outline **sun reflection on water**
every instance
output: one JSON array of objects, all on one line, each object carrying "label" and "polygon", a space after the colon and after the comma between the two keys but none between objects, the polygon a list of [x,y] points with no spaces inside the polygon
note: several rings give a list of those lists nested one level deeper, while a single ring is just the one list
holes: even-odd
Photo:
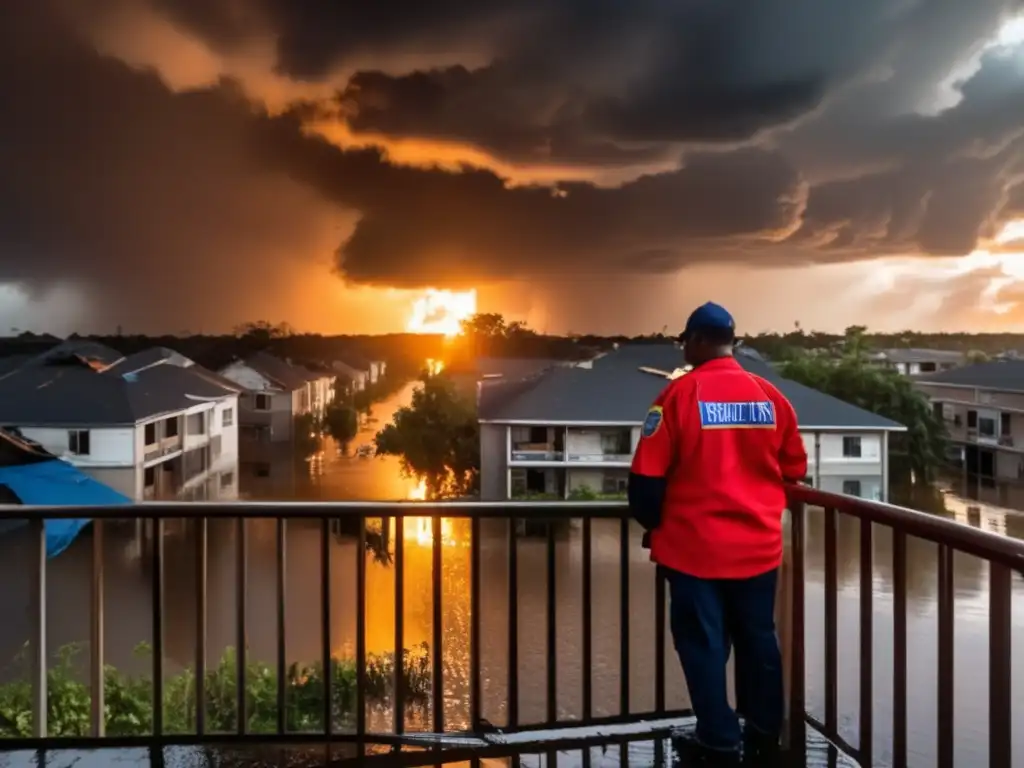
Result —
[{"label": "sun reflection on water", "polygon": [[[414,543],[420,546],[429,547],[433,545],[433,517],[406,517],[404,521],[403,539],[407,543]],[[469,542],[464,542],[454,535],[452,520],[448,518],[441,518],[441,544],[446,547],[460,546],[466,546]],[[409,490],[406,498],[410,501],[425,501],[427,496],[426,484],[424,480],[420,480],[414,487]],[[389,526],[389,532],[392,538],[395,533],[395,519],[391,518]]]}]

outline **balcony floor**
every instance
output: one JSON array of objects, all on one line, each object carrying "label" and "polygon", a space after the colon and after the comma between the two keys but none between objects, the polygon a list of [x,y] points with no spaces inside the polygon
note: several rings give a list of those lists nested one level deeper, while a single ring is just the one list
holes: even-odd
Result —
[{"label": "balcony floor", "polygon": [[[1,752],[4,768],[109,768],[215,768],[312,768],[326,765],[339,768],[359,765],[410,768],[421,766],[470,766],[473,759],[482,768],[500,766],[590,768],[679,766],[685,768],[685,764],[674,762],[669,733],[693,730],[693,718],[602,726],[525,731],[512,734],[497,733],[480,736],[445,734],[442,756],[429,748],[440,739],[430,734],[407,734],[408,744],[399,752],[386,745],[367,746],[367,757],[357,759],[354,745],[334,744],[331,760],[325,760],[324,746],[313,743],[303,746],[214,747],[209,753],[197,747],[166,747],[161,757],[143,749],[49,750],[43,754],[33,751]],[[785,768],[857,768],[858,764],[830,745],[826,739],[809,727],[805,763],[784,762]]]}]

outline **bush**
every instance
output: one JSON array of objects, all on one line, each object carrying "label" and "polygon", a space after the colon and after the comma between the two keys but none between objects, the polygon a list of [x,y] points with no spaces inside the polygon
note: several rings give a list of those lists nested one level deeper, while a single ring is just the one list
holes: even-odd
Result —
[{"label": "bush", "polygon": [[[48,671],[48,729],[51,736],[89,736],[91,695],[88,684],[80,681],[74,662],[82,647],[74,643],[58,650],[56,663]],[[107,735],[114,736],[145,735],[152,732],[153,686],[149,677],[125,675],[109,665],[105,669],[105,702]],[[315,663],[308,665],[293,664],[286,672],[286,724],[288,732],[323,731],[323,664]],[[204,690],[207,731],[215,733],[236,730],[236,650],[228,647],[217,664],[206,672]],[[246,712],[248,733],[271,733],[277,730],[277,666],[254,660],[246,662]],[[195,733],[196,691],[194,670],[188,669],[164,681],[164,731],[173,734]],[[7,736],[32,736],[32,688],[27,678],[0,685],[0,727]],[[351,727],[355,721],[357,694],[355,661],[350,659],[331,659],[332,707],[335,728]],[[406,704],[414,708],[426,705],[431,689],[430,655],[425,644],[404,651],[402,682]],[[367,655],[365,695],[368,706],[386,705],[393,688],[394,654]],[[140,656],[150,656],[151,648],[144,643],[135,650]],[[24,652],[19,658],[23,666]]]}]

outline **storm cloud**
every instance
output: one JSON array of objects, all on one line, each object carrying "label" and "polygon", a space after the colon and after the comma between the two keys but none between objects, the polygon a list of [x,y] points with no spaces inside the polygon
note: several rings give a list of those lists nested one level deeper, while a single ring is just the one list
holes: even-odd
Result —
[{"label": "storm cloud", "polygon": [[[100,309],[116,299],[123,313],[216,306],[218,317],[241,313],[265,287],[321,265],[353,283],[402,287],[474,285],[483,281],[562,280],[573,274],[664,274],[696,263],[811,264],[910,254],[965,255],[1024,212],[1024,47],[995,43],[999,29],[1018,10],[1016,1],[744,0],[591,0],[311,2],[288,0],[38,0],[8,9],[0,34],[0,280],[42,293],[58,283],[81,286]],[[143,18],[188,43],[191,59],[174,47],[149,52],[112,20]],[[201,85],[181,86],[170,71],[172,62],[213,71]],[[472,165],[432,157],[434,145],[472,153]],[[232,69],[230,61],[256,61],[253,50],[269,50],[263,71]],[[411,141],[428,148],[413,159],[400,154]]]}]

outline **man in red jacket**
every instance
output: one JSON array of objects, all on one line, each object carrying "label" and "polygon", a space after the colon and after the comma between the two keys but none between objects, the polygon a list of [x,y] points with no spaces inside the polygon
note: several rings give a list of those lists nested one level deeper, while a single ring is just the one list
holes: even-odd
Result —
[{"label": "man in red jacket", "polygon": [[[774,614],[777,573],[783,554],[782,515],[786,505],[785,481],[801,481],[807,473],[807,456],[792,405],[769,381],[746,372],[733,357],[735,323],[726,309],[709,302],[692,313],[680,338],[691,372],[671,382],[648,411],[632,465],[628,489],[631,513],[650,533],[651,556],[667,580],[671,599],[670,620],[674,643],[682,664],[697,723],[695,738],[676,741],[676,750],[685,751],[690,761],[714,765],[738,765],[741,749],[750,758],[769,760],[777,752],[784,714],[782,663],[775,631]],[[726,667],[731,645],[735,646],[737,704],[746,722],[743,732],[727,697]]]}]

